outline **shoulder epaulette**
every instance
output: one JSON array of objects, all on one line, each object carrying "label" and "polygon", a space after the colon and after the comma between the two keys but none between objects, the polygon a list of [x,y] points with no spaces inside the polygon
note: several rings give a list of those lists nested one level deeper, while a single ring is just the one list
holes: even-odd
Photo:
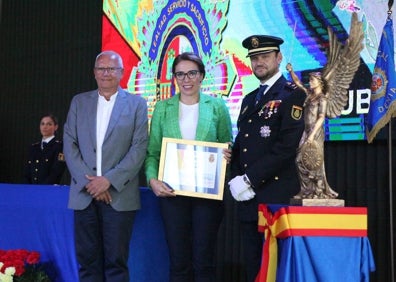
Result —
[{"label": "shoulder epaulette", "polygon": [[298,87],[294,82],[288,81],[286,83],[286,88],[288,88],[292,90],[294,90],[298,88]]}]

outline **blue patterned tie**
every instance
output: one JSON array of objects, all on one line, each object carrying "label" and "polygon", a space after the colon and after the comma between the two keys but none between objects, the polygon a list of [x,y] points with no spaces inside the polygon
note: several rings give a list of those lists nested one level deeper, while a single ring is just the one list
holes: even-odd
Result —
[{"label": "blue patterned tie", "polygon": [[262,98],[263,94],[267,88],[269,86],[267,85],[260,85],[260,86],[255,98],[255,104],[257,104],[260,100]]}]

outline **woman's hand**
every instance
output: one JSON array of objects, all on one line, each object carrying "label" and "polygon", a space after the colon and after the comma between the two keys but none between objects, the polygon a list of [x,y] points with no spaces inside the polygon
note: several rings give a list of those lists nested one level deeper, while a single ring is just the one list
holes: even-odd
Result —
[{"label": "woman's hand", "polygon": [[159,180],[155,179],[150,179],[150,185],[154,193],[157,197],[172,197],[176,196],[173,189],[170,186],[163,182]]},{"label": "woman's hand", "polygon": [[229,146],[228,148],[224,149],[223,150],[223,156],[226,160],[228,165],[231,161],[232,153],[232,142],[228,142]]}]

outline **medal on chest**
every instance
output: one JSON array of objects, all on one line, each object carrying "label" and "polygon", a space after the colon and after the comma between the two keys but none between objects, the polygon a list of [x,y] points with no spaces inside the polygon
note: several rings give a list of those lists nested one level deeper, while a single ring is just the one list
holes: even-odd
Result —
[{"label": "medal on chest", "polygon": [[271,133],[271,130],[269,126],[262,126],[260,129],[260,136],[265,138],[270,137]]},{"label": "medal on chest", "polygon": [[258,113],[259,117],[263,116],[265,120],[266,119],[270,118],[272,115],[278,112],[278,109],[282,101],[283,100],[272,100],[263,105],[263,106]]}]

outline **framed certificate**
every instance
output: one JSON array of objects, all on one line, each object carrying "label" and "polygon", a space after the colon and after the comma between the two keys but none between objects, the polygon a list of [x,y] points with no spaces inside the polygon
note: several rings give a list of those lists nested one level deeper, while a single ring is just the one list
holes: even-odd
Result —
[{"label": "framed certificate", "polygon": [[223,156],[223,149],[228,147],[228,143],[219,143],[177,139],[163,137],[162,142],[158,179],[165,182],[174,190],[177,195],[181,195],[219,200],[223,199],[224,186],[226,167],[227,163]]}]

